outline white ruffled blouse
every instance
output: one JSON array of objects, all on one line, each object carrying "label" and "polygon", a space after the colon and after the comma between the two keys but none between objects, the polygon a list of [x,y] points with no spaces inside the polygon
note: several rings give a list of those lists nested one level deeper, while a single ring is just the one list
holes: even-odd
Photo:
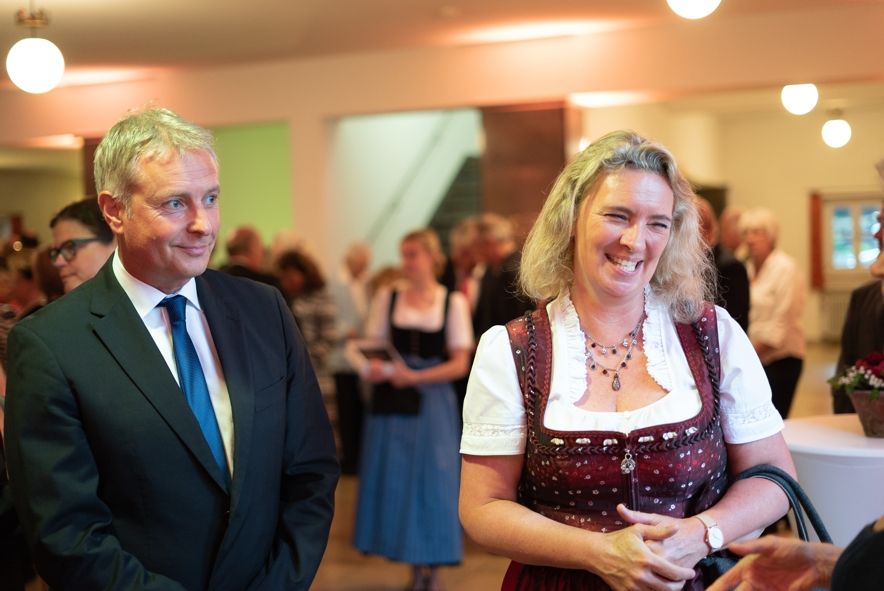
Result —
[{"label": "white ruffled blouse", "polygon": [[[613,431],[628,433],[636,429],[686,420],[696,415],[701,410],[701,399],[676,331],[676,325],[664,304],[648,289],[646,300],[646,318],[643,325],[643,343],[648,373],[668,393],[659,400],[642,408],[619,412],[588,411],[574,406],[586,391],[585,336],[569,294],[565,294],[546,305],[551,324],[553,357],[550,394],[543,423],[549,429],[567,431]],[[516,455],[524,453],[526,433],[525,411],[506,327],[494,326],[481,337],[469,380],[464,408],[461,453],[476,455]],[[721,357],[720,403],[722,425],[725,441],[732,444],[745,443],[765,438],[782,430],[783,422],[771,402],[771,390],[759,360],[746,334],[724,309],[716,307]]]}]

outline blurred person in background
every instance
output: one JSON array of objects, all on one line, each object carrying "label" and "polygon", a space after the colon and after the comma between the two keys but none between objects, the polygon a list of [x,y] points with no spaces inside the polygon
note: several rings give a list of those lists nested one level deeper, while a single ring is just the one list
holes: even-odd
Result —
[{"label": "blurred person in background", "polygon": [[[883,200],[878,216],[878,227],[875,237],[878,241],[879,253],[869,270],[874,280],[852,291],[843,327],[841,341],[841,348],[835,375],[841,375],[846,368],[851,366],[858,360],[875,351],[884,351],[884,241],[882,241],[882,221],[884,221],[884,202]],[[832,386],[833,411],[838,414],[855,412],[852,402],[844,389]]]},{"label": "blurred person in background", "polygon": [[40,289],[46,297],[47,303],[54,301],[64,294],[64,285],[62,281],[58,270],[54,265],[50,257],[50,252],[53,247],[44,247],[35,252],[34,259],[33,268],[35,279]]},{"label": "blurred person in background", "polygon": [[478,299],[473,316],[474,322],[474,334],[481,335],[492,326],[501,325],[533,308],[531,301],[522,295],[518,282],[520,254],[518,250],[512,223],[501,215],[486,213],[480,216],[478,223],[478,237],[479,251],[486,267],[480,282]]},{"label": "blurred person in background", "polygon": [[[452,228],[449,238],[450,250],[450,255],[440,281],[444,285],[450,290],[457,290],[465,296],[470,306],[471,314],[474,314],[478,303],[481,281],[485,273],[486,267],[482,259],[479,242],[479,219],[476,215],[462,220]],[[458,399],[459,409],[462,411],[468,383],[468,375],[453,382]],[[472,352],[469,360],[472,364]]]},{"label": "blurred person in background", "polygon": [[74,202],[61,209],[50,222],[53,238],[53,246],[49,252],[50,259],[59,271],[65,292],[69,292],[95,275],[105,263],[116,248],[116,241],[113,233],[102,215],[95,197]]},{"label": "blurred person in background", "polygon": [[745,331],[748,332],[750,301],[749,279],[745,267],[728,248],[723,245],[719,239],[719,226],[711,205],[705,198],[697,197],[697,206],[700,217],[700,225],[701,237],[710,251],[717,273],[716,304],[726,309]]},{"label": "blurred person in background", "polygon": [[745,262],[747,255],[742,233],[739,224],[743,209],[733,206],[726,206],[721,213],[719,220],[719,225],[720,241],[723,246],[732,252],[737,259]]},{"label": "blurred person in background", "polygon": [[761,361],[771,386],[774,405],[783,418],[787,418],[802,370],[806,346],[802,318],[807,291],[804,279],[794,258],[777,248],[779,223],[771,210],[764,208],[754,208],[744,212],[740,219],[740,226],[748,252],[747,269],[750,279],[750,314],[748,334]]},{"label": "blurred person in background", "polygon": [[317,378],[325,407],[334,431],[336,446],[340,456],[341,444],[339,433],[337,411],[330,365],[332,353],[336,345],[337,335],[335,302],[326,286],[326,281],[316,260],[304,251],[291,250],[281,253],[275,264],[283,294],[288,302],[304,341]]},{"label": "blurred person in background", "polygon": [[341,469],[343,474],[357,474],[358,470],[364,413],[361,382],[357,373],[345,358],[344,349],[347,340],[362,337],[368,308],[368,286],[371,251],[367,244],[358,242],[348,246],[343,263],[330,287],[336,307],[336,341],[330,365],[334,380],[334,387],[337,406],[338,423],[341,445]]},{"label": "blurred person in background", "polygon": [[479,252],[478,238],[479,222],[477,217],[470,217],[462,220],[453,227],[449,236],[449,256],[440,281],[444,285],[450,290],[457,290],[464,294],[470,304],[471,311],[475,310],[479,294],[480,283],[485,271],[485,265]]},{"label": "blurred person in background", "polygon": [[437,591],[443,588],[437,567],[459,563],[462,558],[462,535],[457,514],[457,495],[459,479],[458,441],[460,429],[456,399],[451,382],[467,373],[473,342],[468,303],[461,293],[448,290],[436,280],[445,262],[437,235],[429,228],[408,233],[399,244],[405,282],[381,289],[371,303],[365,336],[389,341],[405,361],[386,365],[376,360],[370,363],[366,379],[375,385],[365,429],[354,543],[358,550],[412,565],[412,591]]},{"label": "blurred person in background", "polygon": [[36,252],[24,254],[21,263],[16,265],[12,290],[13,302],[18,311],[17,321],[37,311],[47,303],[47,299],[37,282],[32,261],[37,253]]},{"label": "blurred person in background", "polygon": [[265,252],[260,233],[253,226],[243,225],[232,230],[225,244],[227,255],[227,260],[220,270],[234,276],[243,277],[273,286],[277,289],[281,289],[278,279],[272,274],[265,272]]}]

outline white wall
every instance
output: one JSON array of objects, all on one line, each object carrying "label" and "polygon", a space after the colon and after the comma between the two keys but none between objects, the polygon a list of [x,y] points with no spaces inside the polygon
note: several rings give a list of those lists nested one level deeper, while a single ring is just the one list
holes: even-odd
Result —
[{"label": "white wall", "polygon": [[336,266],[344,254],[348,241],[370,239],[369,233],[375,229],[381,232],[371,243],[374,267],[398,263],[398,240],[407,232],[427,224],[466,157],[478,155],[481,121],[479,111],[472,109],[450,111],[418,112],[342,118],[335,126],[330,140],[328,205],[331,211],[329,232],[347,239],[331,244],[325,262]]},{"label": "white wall", "polygon": [[591,141],[611,131],[622,129],[631,129],[646,137],[663,143],[674,153],[681,168],[692,182],[717,185],[722,182],[721,161],[719,150],[719,120],[714,114],[700,112],[685,112],[677,111],[662,103],[622,106],[583,110],[584,138]]},{"label": "white wall", "polygon": [[25,230],[36,233],[42,244],[47,244],[51,239],[49,222],[55,213],[70,202],[84,198],[82,180],[82,176],[78,173],[62,170],[26,170],[22,171],[0,171],[0,218],[12,215],[21,215]]}]

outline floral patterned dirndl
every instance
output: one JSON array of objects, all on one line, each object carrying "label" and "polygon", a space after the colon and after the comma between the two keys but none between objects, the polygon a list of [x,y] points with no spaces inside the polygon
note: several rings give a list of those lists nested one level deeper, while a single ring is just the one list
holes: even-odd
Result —
[{"label": "floral patterned dirndl", "polygon": [[[519,503],[557,522],[596,532],[611,532],[627,527],[616,511],[616,504],[623,503],[631,509],[681,518],[699,513],[713,505],[727,489],[727,458],[719,417],[718,385],[719,359],[717,328],[714,307],[708,304],[696,324],[677,324],[677,332],[702,399],[702,409],[696,416],[684,421],[638,429],[628,433],[597,431],[577,432],[546,429],[543,420],[550,391],[552,343],[549,321],[545,308],[510,322],[507,327],[522,390],[527,419],[527,438],[525,462],[518,492]],[[501,589],[524,591],[606,591],[611,588],[597,575],[589,571],[520,564],[512,562]],[[683,587],[688,591],[704,589],[700,572]]]}]

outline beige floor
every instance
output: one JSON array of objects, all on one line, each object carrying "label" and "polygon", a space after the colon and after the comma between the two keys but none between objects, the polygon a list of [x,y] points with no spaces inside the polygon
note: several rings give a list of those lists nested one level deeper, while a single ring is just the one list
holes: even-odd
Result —
[{"label": "beige floor", "polygon": [[[363,556],[352,547],[351,540],[358,481],[353,477],[343,477],[337,489],[337,507],[329,546],[313,587],[314,591],[382,591],[403,589],[410,579],[408,566],[392,563],[380,558]],[[833,374],[838,349],[830,345],[811,345],[808,350],[804,368],[790,416],[797,417],[831,413],[829,390],[825,380]],[[484,591],[497,589],[509,560],[489,555],[468,542],[462,566],[443,569],[443,579],[449,591]]]}]

